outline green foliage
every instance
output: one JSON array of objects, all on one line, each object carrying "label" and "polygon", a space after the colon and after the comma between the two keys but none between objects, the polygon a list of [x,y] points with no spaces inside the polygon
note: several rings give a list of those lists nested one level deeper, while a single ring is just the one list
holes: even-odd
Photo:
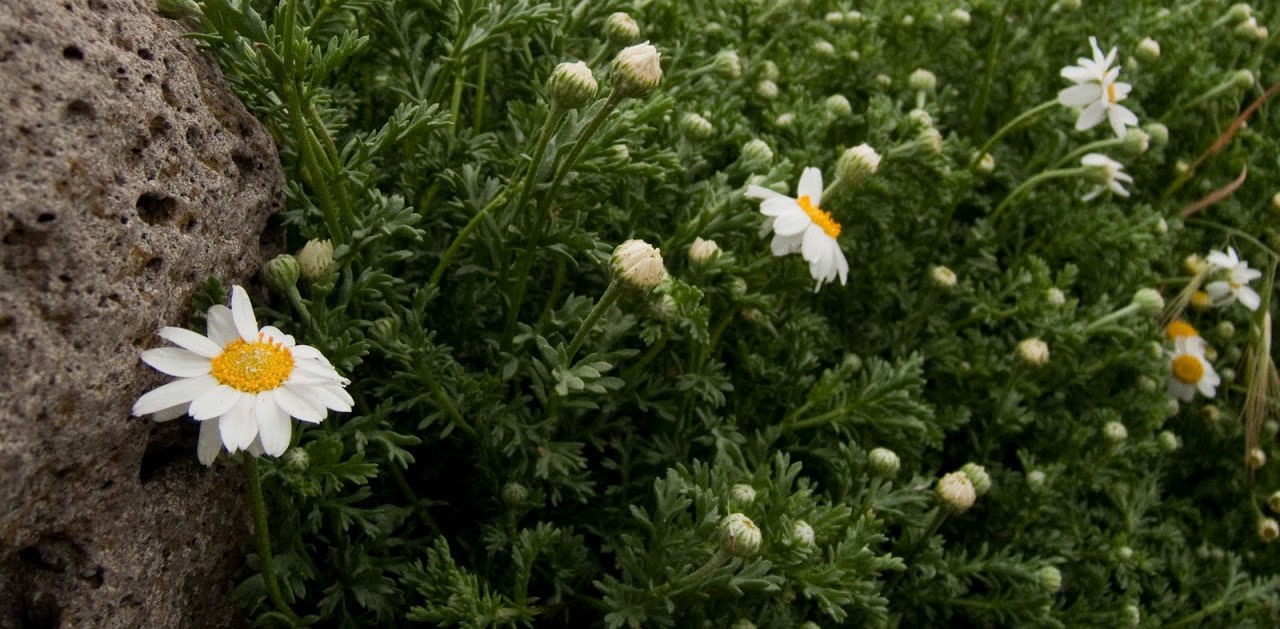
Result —
[{"label": "green foliage", "polygon": [[[1276,76],[1274,40],[1257,41],[1219,2],[1181,2],[1164,10],[1137,0],[1087,4],[973,1],[964,7],[934,1],[843,4],[826,0],[532,2],[528,0],[202,0],[189,25],[276,140],[289,185],[278,229],[292,251],[309,239],[332,238],[336,265],[258,313],[321,351],[350,379],[355,411],[300,430],[283,458],[265,463],[275,567],[286,602],[310,625],[375,627],[421,622],[447,626],[726,626],[744,618],[760,626],[1199,626],[1270,627],[1280,621],[1278,549],[1258,538],[1268,496],[1280,487],[1273,396],[1257,442],[1273,461],[1254,471],[1243,466],[1245,393],[1268,385],[1245,368],[1251,350],[1268,354],[1280,146],[1276,105],[1264,104],[1217,154],[1197,160]],[[1163,123],[1170,138],[1139,152],[1102,125],[1078,132],[1070,108],[1049,105],[994,141],[988,169],[977,152],[1000,128],[1070,85],[1058,72],[1088,53],[1089,35],[1117,57],[1140,124]],[[774,257],[749,185],[793,193],[803,167],[822,170],[849,277],[814,291],[814,279],[797,256]],[[1182,310],[1179,290],[1222,277],[1184,269],[1184,257],[1230,246],[1262,271],[1263,309]],[[629,11],[661,54],[663,78],[653,95],[615,100],[604,23],[613,11]],[[1161,325],[1179,314],[1211,344],[1222,381],[1213,398],[1175,404],[1164,386],[1171,364]],[[609,252],[631,237],[660,246],[669,275],[652,293],[616,292]],[[573,112],[551,108],[543,87],[556,63],[586,59],[600,87],[596,102]],[[936,478],[970,461],[986,467],[993,487],[965,512],[953,512],[932,494]],[[1090,150],[1124,162],[1128,193],[1083,201],[1097,173],[1073,170]],[[236,592],[243,610],[264,626],[288,620],[270,601],[254,555]],[[764,537],[760,551],[744,558],[726,553],[721,522],[732,512],[750,517]],[[866,142],[882,157],[874,177],[855,185],[836,181],[842,152]],[[1137,288],[1156,286],[1172,307],[1157,321],[1128,304]],[[866,462],[874,447],[892,448],[903,464],[895,479],[876,476]],[[1205,209],[1183,208],[1234,180],[1248,165],[1247,183]],[[712,123],[711,137],[688,137],[679,120],[692,112]],[[721,253],[695,263],[686,252],[696,238],[717,241]],[[907,78],[920,67],[937,74],[936,91],[913,91]],[[1159,59],[1139,62],[1133,54],[1145,36],[1160,41]],[[1048,591],[1036,575],[1050,564],[1061,570],[1061,591]],[[196,297],[199,309],[224,300],[214,279]],[[725,49],[741,55],[739,77],[714,58]],[[1028,338],[1047,344],[1046,361],[1024,355]],[[765,141],[774,157],[743,154],[749,140]],[[1125,425],[1126,440],[1105,438],[1108,422]],[[756,498],[735,503],[733,486],[750,485]],[[1251,70],[1258,85],[1233,83],[1236,70]],[[801,522],[813,528],[812,548],[794,533]],[[852,114],[827,106],[834,94],[848,99]],[[1277,26],[1271,6],[1256,21]]]}]

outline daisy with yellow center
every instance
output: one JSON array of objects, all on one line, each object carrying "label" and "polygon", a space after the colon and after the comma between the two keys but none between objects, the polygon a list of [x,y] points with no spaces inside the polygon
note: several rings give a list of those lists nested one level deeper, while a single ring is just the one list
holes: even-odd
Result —
[{"label": "daisy with yellow center", "polygon": [[230,454],[244,449],[256,456],[265,453],[277,457],[287,449],[292,438],[290,416],[309,423],[321,423],[329,410],[349,412],[354,401],[344,388],[350,381],[340,376],[324,356],[314,347],[296,344],[293,337],[272,326],[259,328],[247,293],[239,286],[232,286],[231,308],[216,304],[207,311],[207,335],[176,327],[161,328],[159,336],[179,346],[144,350],[141,359],[161,372],[180,378],[142,395],[131,409],[135,416],[150,414],[155,421],[168,421],[186,413],[201,424],[197,455],[203,464],[210,465],[224,446]]},{"label": "daisy with yellow center", "polygon": [[810,166],[803,171],[797,188],[797,197],[793,198],[757,185],[747,186],[746,198],[760,201],[760,211],[767,217],[760,235],[765,235],[772,231],[771,252],[777,257],[799,252],[809,264],[810,273],[817,281],[815,293],[827,282],[833,281],[838,277],[842,285],[847,284],[848,263],[837,241],[842,229],[829,212],[820,208],[823,187],[821,170]]},{"label": "daisy with yellow center", "polygon": [[1057,101],[1064,106],[1083,108],[1075,124],[1077,130],[1082,131],[1092,128],[1106,118],[1117,136],[1123,138],[1126,126],[1137,126],[1138,119],[1135,113],[1118,103],[1129,96],[1132,87],[1127,83],[1117,81],[1120,67],[1111,68],[1115,60],[1117,51],[1114,47],[1104,56],[1098,46],[1096,37],[1089,37],[1093,59],[1078,58],[1079,66],[1067,66],[1061,70],[1060,75],[1076,84],[1060,91]]},{"label": "daisy with yellow center", "polygon": [[1170,394],[1184,402],[1191,402],[1197,390],[1206,398],[1213,398],[1221,379],[1205,356],[1207,344],[1203,339],[1197,336],[1179,336],[1174,338],[1175,348],[1170,357],[1171,372],[1167,381],[1167,388]]},{"label": "daisy with yellow center", "polygon": [[1250,268],[1247,261],[1240,259],[1235,249],[1229,246],[1226,253],[1219,251],[1211,251],[1207,260],[1212,269],[1226,271],[1226,279],[1212,282],[1206,286],[1206,290],[1213,303],[1225,308],[1238,301],[1250,311],[1256,311],[1261,304],[1260,295],[1249,285],[1252,281],[1261,277],[1261,271]]},{"label": "daisy with yellow center", "polygon": [[1199,337],[1198,331],[1192,325],[1181,319],[1170,322],[1166,327],[1164,333],[1166,339],[1173,340],[1182,337]]}]

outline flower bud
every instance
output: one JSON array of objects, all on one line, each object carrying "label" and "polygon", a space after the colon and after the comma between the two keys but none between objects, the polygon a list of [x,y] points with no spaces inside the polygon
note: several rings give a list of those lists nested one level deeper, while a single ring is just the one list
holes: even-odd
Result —
[{"label": "flower bud", "polygon": [[1143,130],[1147,132],[1151,145],[1158,149],[1166,145],[1169,138],[1169,131],[1166,125],[1156,122],[1151,122],[1143,126]]},{"label": "flower bud", "polygon": [[726,49],[718,52],[713,59],[713,69],[716,74],[726,79],[738,79],[742,74],[742,67],[740,57],[735,51]]},{"label": "flower bud", "polygon": [[761,65],[761,79],[769,81],[777,81],[780,76],[780,71],[777,65],[773,61],[765,60]]},{"label": "flower bud", "polygon": [[1139,607],[1135,604],[1130,604],[1125,607],[1126,614],[1127,613],[1130,626],[1138,626],[1141,622],[1141,612]]},{"label": "flower bud", "polygon": [[756,497],[756,492],[752,486],[748,484],[735,484],[730,489],[730,502],[733,506],[742,507],[748,506],[752,504]]},{"label": "flower bud", "polygon": [[626,144],[618,143],[611,146],[609,150],[609,158],[613,161],[619,164],[624,164],[630,161],[630,151]]},{"label": "flower bud", "polygon": [[1141,63],[1150,65],[1155,63],[1159,59],[1161,52],[1159,43],[1149,37],[1140,41],[1135,51],[1135,56]]},{"label": "flower bud", "polygon": [[901,18],[900,23],[903,27],[910,27],[914,25],[915,21],[915,17],[911,14],[907,14]]},{"label": "flower bud", "polygon": [[1052,307],[1059,307],[1065,304],[1065,295],[1062,290],[1055,287],[1051,287],[1045,291],[1045,299]]},{"label": "flower bud", "polygon": [[970,462],[962,466],[960,470],[970,481],[974,489],[977,496],[983,496],[988,492],[991,486],[991,481],[989,476],[984,467],[974,463]]},{"label": "flower bud", "polygon": [[741,513],[732,513],[722,520],[720,526],[722,543],[725,549],[734,556],[746,558],[753,556],[759,552],[762,544],[762,535],[758,527],[748,517]]},{"label": "flower bud", "polygon": [[1272,493],[1267,502],[1269,509],[1274,513],[1280,514],[1280,490]]},{"label": "flower bud", "polygon": [[1110,421],[1105,424],[1103,428],[1103,434],[1106,439],[1113,444],[1118,444],[1125,441],[1128,437],[1128,433],[1126,428],[1123,423],[1116,421]]},{"label": "flower bud", "polygon": [[666,273],[660,251],[642,240],[634,239],[624,242],[615,248],[611,260],[611,265],[617,280],[635,289],[646,292],[652,290],[666,277]]},{"label": "flower bud", "polygon": [[1072,12],[1077,11],[1081,8],[1082,0],[1059,0],[1052,6],[1052,11],[1057,12]]},{"label": "flower bud", "polygon": [[552,103],[565,109],[577,109],[590,103],[595,97],[598,90],[598,85],[591,71],[584,62],[579,61],[571,63],[567,62],[559,64],[554,70],[547,84],[548,97]]},{"label": "flower bud", "polygon": [[811,525],[802,520],[796,522],[793,528],[791,539],[793,545],[801,549],[811,549],[815,544],[815,532]]},{"label": "flower bud", "polygon": [[930,282],[936,288],[947,291],[955,287],[957,281],[957,277],[953,271],[945,266],[938,265],[933,267],[930,272]]},{"label": "flower bud", "polygon": [[1044,566],[1038,570],[1036,574],[1037,580],[1041,588],[1045,593],[1052,594],[1060,590],[1062,582],[1062,576],[1060,571],[1054,566]]},{"label": "flower bud", "polygon": [[1246,459],[1246,465],[1251,470],[1256,470],[1262,467],[1267,461],[1267,454],[1260,448],[1255,447],[1249,450]]},{"label": "flower bud", "polygon": [[827,97],[825,103],[827,111],[838,118],[846,117],[852,115],[852,105],[845,96],[838,94]]},{"label": "flower bud", "polygon": [[1268,543],[1275,540],[1280,534],[1280,525],[1274,518],[1263,518],[1259,521],[1258,530],[1258,535],[1261,541]]},{"label": "flower bud", "polygon": [[302,447],[292,447],[287,450],[284,455],[284,459],[287,466],[296,471],[306,471],[309,467],[310,460],[309,455]]},{"label": "flower bud", "polygon": [[863,14],[859,11],[855,10],[845,11],[844,20],[846,24],[856,24],[862,22],[864,18]]},{"label": "flower bud", "polygon": [[635,20],[628,14],[624,12],[614,12],[606,20],[604,26],[604,34],[607,41],[617,44],[629,44],[637,40],[640,35],[640,29]]},{"label": "flower bud", "polygon": [[697,113],[688,112],[683,114],[680,120],[680,127],[684,135],[694,140],[707,140],[714,136],[715,129],[711,122]]},{"label": "flower bud", "polygon": [[1272,210],[1276,212],[1280,212],[1280,192],[1276,192],[1271,198],[1271,206]]},{"label": "flower bud", "polygon": [[1213,305],[1212,299],[1208,293],[1204,291],[1195,291],[1191,296],[1189,304],[1192,309],[1199,311],[1204,311],[1210,309]]},{"label": "flower bud", "polygon": [[844,13],[837,11],[829,12],[824,15],[824,21],[833,26],[838,26],[844,23]]},{"label": "flower bud", "polygon": [[953,29],[963,29],[968,27],[971,23],[971,15],[967,10],[960,8],[954,8],[944,19],[945,25]]},{"label": "flower bud", "polygon": [[914,108],[907,114],[908,118],[921,127],[928,128],[933,126],[933,120],[930,114],[925,110],[917,108]]},{"label": "flower bud", "polygon": [[1154,393],[1158,388],[1158,384],[1152,379],[1146,376],[1140,376],[1136,382],[1138,389],[1145,393]]},{"label": "flower bud", "polygon": [[1247,20],[1253,17],[1253,9],[1250,4],[1243,3],[1239,3],[1231,6],[1224,17],[1230,24],[1236,24]]},{"label": "flower bud", "polygon": [[[900,468],[900,460],[897,454],[891,450],[884,448],[875,448],[868,454],[868,462],[870,467],[875,475],[884,478],[891,478],[897,475]],[[849,356],[857,356],[850,354]]]},{"label": "flower bud", "polygon": [[1206,404],[1201,409],[1201,415],[1202,419],[1206,425],[1211,426],[1216,425],[1221,419],[1221,411],[1216,405]]},{"label": "flower bud", "polygon": [[529,496],[529,492],[525,485],[512,481],[505,484],[501,491],[501,500],[509,507],[517,507],[525,504]]},{"label": "flower bud", "polygon": [[877,84],[883,87],[888,87],[892,85],[892,78],[885,74],[877,74],[874,78]]},{"label": "flower bud", "polygon": [[786,112],[777,116],[774,121],[775,126],[783,129],[790,128],[794,123],[796,117],[794,113],[790,112]]},{"label": "flower bud", "polygon": [[935,492],[944,505],[957,513],[965,511],[973,505],[977,496],[975,488],[967,475],[959,471],[944,475],[937,483]]},{"label": "flower bud", "polygon": [[328,273],[334,263],[334,248],[331,240],[327,239],[319,240],[313,239],[308,241],[298,253],[296,257],[302,277],[311,280],[319,279]]},{"label": "flower bud", "polygon": [[1138,305],[1143,316],[1156,316],[1163,310],[1165,303],[1162,297],[1158,291],[1152,288],[1142,288],[1135,293],[1132,299],[1132,303]]},{"label": "flower bud", "polygon": [[1032,367],[1042,367],[1049,362],[1050,355],[1049,348],[1045,342],[1036,337],[1032,337],[1023,340],[1018,344],[1017,349],[1018,357],[1026,364]]},{"label": "flower bud", "polygon": [[1167,453],[1172,453],[1178,450],[1181,446],[1180,440],[1175,433],[1166,430],[1161,432],[1157,435],[1157,444],[1160,449]]},{"label": "flower bud", "polygon": [[1042,488],[1047,480],[1046,474],[1042,471],[1038,470],[1032,470],[1027,475],[1027,483],[1033,490]]},{"label": "flower bud", "polygon": [[1116,549],[1115,554],[1120,561],[1126,562],[1132,559],[1134,552],[1130,546],[1122,545]]},{"label": "flower bud", "polygon": [[977,171],[986,174],[993,172],[996,163],[993,155],[989,153],[983,153],[976,163],[976,167]]},{"label": "flower bud", "polygon": [[943,150],[943,137],[940,131],[934,128],[928,128],[922,132],[921,137],[922,142],[927,149],[935,155],[941,155]]},{"label": "flower bud", "polygon": [[917,91],[932,92],[936,89],[937,81],[936,76],[931,72],[925,69],[917,69],[910,74],[908,81],[908,85],[910,89]]},{"label": "flower bud", "polygon": [[864,143],[844,151],[838,160],[836,168],[837,178],[848,184],[858,185],[864,182],[876,173],[882,157],[868,144]]},{"label": "flower bud", "polygon": [[1144,130],[1136,128],[1130,128],[1126,132],[1121,149],[1127,154],[1131,156],[1136,156],[1144,154],[1150,148],[1150,137]]},{"label": "flower bud", "polygon": [[833,44],[824,40],[818,40],[813,43],[812,48],[814,52],[817,56],[830,58],[836,56],[836,50]]},{"label": "flower bud", "polygon": [[659,60],[661,55],[654,46],[645,42],[624,48],[615,58],[612,67],[612,77],[614,89],[623,97],[644,97],[656,89],[662,77],[662,71]]},{"label": "flower bud", "polygon": [[748,288],[746,281],[740,277],[732,277],[727,283],[729,294],[736,298],[741,298],[746,295]]},{"label": "flower bud", "polygon": [[744,144],[740,153],[740,160],[751,170],[763,167],[767,167],[772,163],[774,156],[773,152],[767,143],[759,139],[752,139]]},{"label": "flower bud", "polygon": [[1253,73],[1246,69],[1241,69],[1233,73],[1231,79],[1234,85],[1239,89],[1246,90],[1252,88],[1255,84],[1255,79]]},{"label": "flower bud", "polygon": [[374,321],[370,330],[370,335],[375,339],[384,345],[394,345],[399,339],[399,323],[397,319],[393,317],[383,317]]},{"label": "flower bud", "polygon": [[262,268],[261,273],[267,285],[275,290],[286,294],[295,289],[301,272],[300,265],[294,256],[287,254],[281,254],[266,263]]},{"label": "flower bud", "polygon": [[773,101],[778,97],[779,93],[778,86],[772,80],[764,79],[759,82],[756,87],[755,92],[757,96],[766,101]]},{"label": "flower bud", "polygon": [[720,253],[720,249],[714,240],[706,240],[699,237],[690,245],[688,252],[690,262],[696,265],[700,265],[704,264]]}]

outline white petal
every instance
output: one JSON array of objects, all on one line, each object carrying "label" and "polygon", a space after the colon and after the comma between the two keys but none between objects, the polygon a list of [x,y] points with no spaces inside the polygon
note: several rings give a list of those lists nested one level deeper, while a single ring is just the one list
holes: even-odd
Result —
[{"label": "white petal", "polygon": [[1229,255],[1216,250],[1210,252],[1206,258],[1210,265],[1218,269],[1230,270],[1237,266],[1239,262],[1234,255]]},{"label": "white petal", "polygon": [[281,344],[291,349],[296,343],[294,337],[284,333],[274,326],[265,326],[260,330],[264,335],[273,341]]},{"label": "white petal", "polygon": [[815,224],[804,230],[801,252],[804,259],[812,263],[817,260],[820,260],[824,253],[826,242],[831,240],[820,227]]},{"label": "white petal", "polygon": [[773,255],[779,257],[791,254],[796,252],[800,249],[802,236],[797,234],[792,236],[775,235],[771,242],[771,251]]},{"label": "white petal", "polygon": [[776,217],[791,212],[804,212],[798,206],[796,201],[789,197],[781,196],[776,198],[764,200],[760,206],[760,212],[766,216],[771,216]]},{"label": "white petal", "polygon": [[1224,299],[1231,295],[1232,291],[1227,281],[1216,281],[1208,284],[1205,289],[1209,296],[1216,302]]},{"label": "white petal", "polygon": [[1167,379],[1167,389],[1170,394],[1184,402],[1190,402],[1194,397],[1196,389],[1194,385],[1187,384],[1182,382],[1172,375]]},{"label": "white petal", "polygon": [[842,250],[837,246],[834,251],[838,274],[842,286],[847,285],[847,278],[849,267],[847,260]]},{"label": "white petal", "polygon": [[219,425],[221,438],[228,451],[232,453],[247,448],[257,435],[257,423],[254,411],[254,396],[244,395],[238,399],[234,408],[219,418]]},{"label": "white petal", "polygon": [[294,387],[288,384],[274,390],[274,400],[287,414],[309,423],[320,423],[327,414],[323,406],[305,397],[306,391],[304,387]]},{"label": "white petal", "polygon": [[246,449],[255,458],[261,457],[264,453],[264,449],[260,437],[256,437]]},{"label": "white petal", "polygon": [[1084,109],[1079,116],[1075,125],[1075,129],[1079,131],[1087,130],[1101,122],[1106,115],[1106,103],[1100,100],[1094,102]]},{"label": "white petal", "polygon": [[1065,88],[1060,91],[1057,99],[1060,104],[1071,107],[1083,107],[1101,99],[1101,90],[1099,85],[1095,83],[1086,83]]},{"label": "white petal", "polygon": [[1258,293],[1248,286],[1243,286],[1238,291],[1236,295],[1242,305],[1251,311],[1256,311],[1260,305],[1260,297]]},{"label": "white petal", "polygon": [[231,410],[236,404],[241,396],[246,394],[224,384],[218,384],[217,386],[195,398],[192,402],[188,411],[192,418],[201,421],[212,419],[220,416]]},{"label": "white petal", "polygon": [[183,328],[173,327],[165,327],[158,331],[159,336],[181,347],[206,358],[212,358],[221,354],[223,347],[201,334]]},{"label": "white petal", "polygon": [[279,456],[288,448],[291,438],[291,423],[286,413],[277,404],[274,398],[274,391],[266,391],[259,394],[255,406],[255,413],[257,418],[259,435],[264,452],[273,456]]},{"label": "white petal", "polygon": [[777,192],[771,189],[756,185],[749,185],[744,196],[750,199],[762,200],[781,197],[786,198],[783,194]]},{"label": "white petal", "polygon": [[184,378],[166,384],[144,394],[135,403],[132,409],[133,416],[139,416],[156,412],[180,405],[184,405],[206,391],[216,386],[218,382],[211,376],[205,375],[192,378]]},{"label": "white petal", "polygon": [[341,387],[331,386],[328,387],[320,386],[310,387],[311,392],[315,399],[329,409],[340,412],[351,412],[353,401],[347,393]]},{"label": "white petal", "polygon": [[762,238],[768,235],[772,230],[773,223],[775,222],[775,217],[766,217],[766,221],[763,221],[762,225],[757,235]]},{"label": "white petal", "polygon": [[169,347],[163,347],[144,351],[140,354],[143,362],[166,374],[178,377],[194,377],[207,374],[211,371],[210,359],[185,349]]},{"label": "white petal", "polygon": [[786,236],[793,236],[799,234],[812,224],[812,220],[804,211],[797,210],[797,211],[778,216],[773,226],[774,232],[779,235]]},{"label": "white petal", "polygon": [[1080,66],[1066,66],[1060,72],[1060,76],[1078,84],[1082,84],[1094,81],[1098,78],[1095,72],[1086,67]]},{"label": "white petal", "polygon": [[206,312],[206,324],[208,337],[220,346],[223,347],[240,337],[236,330],[231,309],[221,304],[215,304]]},{"label": "white petal", "polygon": [[198,440],[198,458],[201,463],[207,466],[212,464],[223,447],[219,429],[219,419],[215,418],[200,423],[200,430]]},{"label": "white petal", "polygon": [[289,379],[292,380],[294,375],[300,372],[320,378],[332,381],[339,381],[344,380],[336,371],[332,366],[326,365],[313,360],[295,360],[294,364],[295,368]]},{"label": "white petal", "polygon": [[254,342],[258,340],[259,330],[249,297],[242,287],[234,285],[231,303],[231,308],[236,329],[241,338],[247,342]]},{"label": "white petal", "polygon": [[821,207],[821,197],[823,189],[823,184],[821,170],[815,167],[806,167],[802,173],[797,189],[797,198],[804,196],[809,196],[811,204],[815,207]]},{"label": "white petal", "polygon": [[187,409],[189,405],[184,403],[152,413],[150,419],[156,422],[167,422],[187,414]]},{"label": "white petal", "polygon": [[1114,105],[1108,109],[1107,116],[1113,131],[1122,139],[1125,135],[1125,129],[1126,123],[1136,125],[1137,121],[1136,115],[1122,106]]},{"label": "white petal", "polygon": [[331,364],[325,356],[315,347],[307,345],[295,345],[289,348],[295,359],[317,360],[323,364],[331,366]]},{"label": "white petal", "polygon": [[1105,189],[1105,188],[1101,186],[1097,186],[1087,193],[1081,197],[1081,200],[1087,202],[1092,200],[1100,195]]}]

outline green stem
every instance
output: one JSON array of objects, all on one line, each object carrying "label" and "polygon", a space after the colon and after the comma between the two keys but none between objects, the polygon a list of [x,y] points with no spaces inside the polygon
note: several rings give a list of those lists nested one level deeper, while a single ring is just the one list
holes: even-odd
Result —
[{"label": "green stem", "polygon": [[1225,81],[1215,86],[1209,90],[1199,94],[1195,97],[1188,101],[1174,106],[1170,111],[1175,112],[1194,107],[1208,100],[1216,97],[1234,88],[1235,84],[1234,76],[1229,76]]},{"label": "green stem", "polygon": [[419,373],[420,377],[424,380],[437,403],[451,419],[457,427],[464,431],[469,436],[476,437],[477,433],[462,416],[438,382],[429,374],[424,370]]},{"label": "green stem", "polygon": [[699,584],[727,562],[732,556],[730,552],[722,546],[713,557],[695,571],[675,582],[669,582],[665,587],[670,590],[670,595],[673,596]]},{"label": "green stem", "polygon": [[783,425],[784,430],[790,431],[815,427],[825,424],[838,419],[848,414],[849,410],[845,405],[832,410],[807,419],[788,424]]},{"label": "green stem", "polygon": [[1089,174],[1093,169],[1089,167],[1077,167],[1064,169],[1055,169],[1044,171],[1028,179],[1008,194],[1002,202],[993,210],[988,219],[992,224],[996,223],[998,219],[1016,198],[1028,191],[1036,185],[1052,179],[1074,177]]},{"label": "green stem", "polygon": [[998,140],[1008,133],[1029,120],[1058,105],[1056,98],[1040,104],[1024,112],[998,130],[976,153],[970,165],[971,169],[975,167],[981,159],[993,146]]},{"label": "green stem", "polygon": [[461,103],[462,94],[465,84],[465,66],[462,71],[455,73],[450,109],[451,113],[450,122],[450,132],[456,134]]},{"label": "green stem", "polygon": [[911,568],[910,562],[914,559],[929,538],[933,537],[951,512],[950,508],[940,505],[937,510],[931,522],[926,530],[901,557],[904,565],[903,571],[897,573],[886,585],[881,595],[887,598],[889,594],[900,580]]},{"label": "green stem", "polygon": [[639,375],[643,372],[644,368],[648,366],[665,347],[670,337],[670,334],[663,334],[658,341],[653,344],[641,359],[632,365],[622,374],[621,378],[626,384],[623,386],[629,386],[638,379]]},{"label": "green stem", "polygon": [[573,338],[567,350],[567,356],[570,363],[598,321],[619,297],[624,289],[617,280],[611,282],[605,293],[589,313]]},{"label": "green stem", "polygon": [[568,111],[564,108],[553,102],[550,110],[542,128],[523,183],[519,199],[515,206],[513,211],[517,213],[522,212],[532,194],[536,177],[541,168],[541,164],[553,132]]},{"label": "green stem", "polygon": [[260,569],[268,596],[278,611],[287,617],[290,623],[296,627],[304,626],[301,619],[295,614],[283,597],[275,573],[265,503],[256,458],[246,453],[241,457],[248,486],[250,504],[258,550]]},{"label": "green stem", "polygon": [[409,484],[403,473],[395,463],[391,462],[385,467],[391,471],[392,479],[410,504],[413,510],[433,534],[438,537],[442,534],[420,499]]},{"label": "green stem", "polygon": [[[978,122],[976,118],[986,111],[986,104],[996,68],[996,57],[1000,41],[1008,21],[1007,16],[1016,0],[1005,0],[1001,13],[994,23],[994,30],[985,52],[984,73],[983,82],[978,97],[974,102],[969,115],[969,122],[970,136],[974,136]],[[979,156],[986,151],[979,151]]]},{"label": "green stem", "polygon": [[449,265],[467,238],[480,224],[492,209],[500,205],[507,199],[509,188],[498,195],[488,204],[477,213],[457,235],[437,265],[430,278],[428,283],[434,286],[439,284],[445,270]]},{"label": "green stem", "polygon": [[1054,164],[1056,168],[1076,161],[1081,157],[1088,153],[1119,146],[1126,145],[1126,138],[1110,138],[1108,139],[1095,141],[1082,146],[1069,153]]},{"label": "green stem", "polygon": [[476,92],[476,99],[473,108],[473,122],[472,127],[473,133],[479,133],[483,125],[486,96],[486,82],[489,63],[489,54],[487,50],[481,52],[479,75],[478,73]]},{"label": "green stem", "polygon": [[1131,303],[1123,307],[1101,317],[1086,326],[1084,330],[1086,334],[1092,333],[1105,326],[1139,311],[1143,307],[1137,303]]}]

